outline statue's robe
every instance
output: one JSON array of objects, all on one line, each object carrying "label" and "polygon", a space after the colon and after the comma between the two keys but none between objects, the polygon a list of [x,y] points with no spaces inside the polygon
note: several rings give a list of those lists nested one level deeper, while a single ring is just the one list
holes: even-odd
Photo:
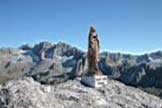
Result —
[{"label": "statue's robe", "polygon": [[89,64],[88,68],[88,72],[92,74],[100,74],[99,67],[98,68],[99,56],[99,48],[100,48],[98,36],[95,31],[96,30],[92,30],[91,28],[89,35],[89,39],[88,52],[88,66]]}]

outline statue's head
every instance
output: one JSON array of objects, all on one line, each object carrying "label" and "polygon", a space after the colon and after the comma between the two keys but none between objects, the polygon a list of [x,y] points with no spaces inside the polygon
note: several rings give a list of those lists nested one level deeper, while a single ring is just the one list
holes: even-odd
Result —
[{"label": "statue's head", "polygon": [[92,33],[96,32],[95,28],[93,27],[95,26],[90,26],[90,33]]},{"label": "statue's head", "polygon": [[98,34],[97,34],[94,26],[90,26],[89,37],[89,41],[96,41],[97,37],[98,39]]}]

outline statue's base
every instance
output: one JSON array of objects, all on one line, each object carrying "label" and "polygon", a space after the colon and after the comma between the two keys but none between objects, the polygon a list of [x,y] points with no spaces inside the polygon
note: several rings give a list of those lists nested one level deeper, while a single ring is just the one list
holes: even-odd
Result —
[{"label": "statue's base", "polygon": [[107,80],[108,80],[106,75],[94,75],[92,76],[82,76],[81,81],[84,85],[95,88],[104,87],[102,86],[107,85]]}]

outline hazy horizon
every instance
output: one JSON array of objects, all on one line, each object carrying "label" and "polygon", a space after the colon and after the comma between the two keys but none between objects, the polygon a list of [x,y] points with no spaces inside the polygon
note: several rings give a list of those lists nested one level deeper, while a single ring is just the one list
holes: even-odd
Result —
[{"label": "hazy horizon", "polygon": [[[68,44],[69,45],[73,47],[79,48],[78,49],[83,51],[86,52],[87,50],[88,49],[83,49],[77,45],[67,42],[64,41],[52,42],[46,40],[42,40],[40,41],[32,44],[26,43],[24,43],[20,45],[16,46],[0,46],[0,50],[2,48],[16,48],[16,49],[21,47],[23,45],[29,45],[33,47],[35,47],[33,46],[42,42],[48,42],[52,44],[58,44],[59,42]],[[147,51],[139,52],[135,53],[135,52],[124,51],[120,50],[116,50],[104,49],[100,49],[100,53],[106,52],[113,53],[119,53],[126,54],[137,55],[141,55],[153,53],[158,51],[162,51],[162,49],[156,49]]]}]

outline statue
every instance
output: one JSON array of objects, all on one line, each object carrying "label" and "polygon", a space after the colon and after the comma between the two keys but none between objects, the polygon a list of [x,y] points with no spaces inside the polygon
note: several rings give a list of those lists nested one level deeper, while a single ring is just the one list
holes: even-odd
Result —
[{"label": "statue", "polygon": [[81,79],[81,83],[85,85],[90,87],[94,87],[99,88],[97,87],[102,87],[107,84],[107,76],[102,74],[102,73],[99,69],[98,63],[99,61],[99,55],[100,43],[98,38],[98,34],[96,32],[95,28],[91,26],[90,29],[88,40],[88,49],[87,56],[88,66],[88,70],[86,74],[82,75]]},{"label": "statue", "polygon": [[100,45],[98,37],[98,33],[97,35],[95,28],[92,26],[91,25],[88,39],[88,51],[87,55],[88,63],[88,74],[95,75],[101,75],[101,71],[100,71],[98,66],[99,58],[99,53]]}]

